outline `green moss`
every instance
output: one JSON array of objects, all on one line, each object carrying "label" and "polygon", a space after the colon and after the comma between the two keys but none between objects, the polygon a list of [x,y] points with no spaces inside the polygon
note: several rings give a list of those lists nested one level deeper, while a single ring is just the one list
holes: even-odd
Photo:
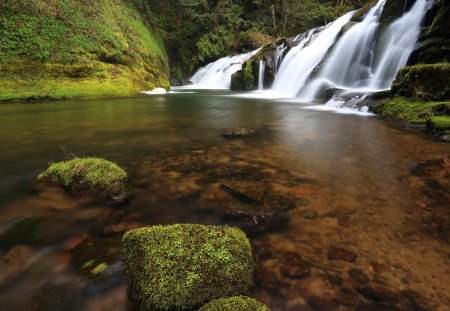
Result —
[{"label": "green moss", "polygon": [[432,127],[437,130],[440,131],[450,130],[450,116],[434,116],[436,117],[432,117],[429,122]]},{"label": "green moss", "polygon": [[126,184],[128,177],[126,172],[117,165],[109,161],[99,158],[76,158],[74,159],[51,164],[49,168],[43,173],[38,176],[38,180],[49,182],[63,186],[73,190],[86,189],[94,193],[102,194],[114,198],[122,198],[126,196]]},{"label": "green moss", "polygon": [[240,90],[247,91],[251,90],[255,88],[255,69],[255,65],[259,67],[259,61],[258,63],[252,60],[245,62],[242,66],[242,70],[238,71],[232,75],[231,82],[231,90]]},{"label": "green moss", "polygon": [[214,300],[200,308],[199,311],[270,311],[270,309],[265,305],[252,298],[244,296],[235,296],[237,297],[223,298]]},{"label": "green moss", "polygon": [[398,74],[392,86],[392,90],[391,94],[415,98],[425,100],[443,100],[450,99],[450,63],[441,63],[437,64],[417,65],[403,68]]},{"label": "green moss", "polygon": [[167,58],[162,42],[155,33],[146,26],[145,22],[131,3],[116,0],[76,1],[65,0],[49,2],[44,0],[27,0],[18,2],[14,0],[4,0],[0,4],[0,100],[55,98],[54,99],[134,95],[139,91],[155,87],[169,87]]},{"label": "green moss", "polygon": [[126,253],[125,261],[129,287],[128,290],[130,299],[142,310],[183,310],[195,308],[211,300],[223,297],[246,294],[253,284],[253,263],[250,244],[244,233],[237,228],[183,224],[178,225],[145,227],[129,231],[123,237]]},{"label": "green moss", "polygon": [[402,97],[397,97],[384,101],[380,104],[373,107],[373,111],[382,115],[415,124],[425,124],[429,119],[442,116],[447,119],[450,114],[450,102],[431,102],[423,101]]}]

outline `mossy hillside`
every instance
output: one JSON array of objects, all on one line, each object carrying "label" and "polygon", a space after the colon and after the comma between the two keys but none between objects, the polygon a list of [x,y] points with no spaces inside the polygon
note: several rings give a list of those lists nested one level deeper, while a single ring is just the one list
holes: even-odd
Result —
[{"label": "mossy hillside", "polygon": [[128,177],[126,172],[114,163],[100,158],[77,158],[51,164],[47,170],[38,176],[38,180],[63,186],[72,190],[87,190],[96,194],[102,194],[114,198],[125,198],[127,190],[126,185]]},{"label": "mossy hillside", "polygon": [[450,129],[450,102],[437,102],[416,100],[398,96],[391,99],[386,100],[372,108],[374,112],[385,116],[415,124],[424,124],[429,123],[436,124],[436,127],[442,130]]},{"label": "mossy hillside", "polygon": [[392,90],[391,94],[425,100],[446,100],[450,99],[450,63],[440,63],[438,64],[424,64],[406,67],[400,70],[392,86]]},{"label": "mossy hillside", "polygon": [[[29,0],[21,1],[8,0],[0,2],[0,64],[2,68],[0,78],[0,93],[3,100],[9,97],[4,94],[24,93],[14,97],[20,99],[47,97],[53,98],[53,94],[60,94],[54,98],[99,97],[104,95],[123,96],[134,94],[141,90],[159,86],[168,87],[168,70],[167,59],[162,42],[155,33],[149,29],[131,2],[119,0],[94,0],[75,1],[65,0],[57,1]],[[83,77],[71,76],[73,66],[92,67],[96,70],[87,71]],[[37,70],[29,71],[34,65],[39,68],[60,66],[57,71],[46,70],[42,74],[34,75]],[[43,94],[36,91],[42,88],[51,89]],[[61,84],[55,83],[60,76],[63,80]],[[14,81],[22,82],[15,88]],[[78,82],[84,85],[77,87]]]},{"label": "mossy hillside", "polygon": [[270,309],[265,305],[252,298],[244,296],[235,296],[237,297],[223,298],[214,300],[200,308],[199,311],[270,311]]},{"label": "mossy hillside", "polygon": [[184,224],[168,226],[158,226],[146,227],[128,231],[123,237],[126,254],[125,261],[129,287],[128,291],[130,299],[135,303],[140,310],[190,310],[198,307],[211,300],[226,297],[246,294],[253,285],[253,262],[250,244],[244,233],[238,228]]}]

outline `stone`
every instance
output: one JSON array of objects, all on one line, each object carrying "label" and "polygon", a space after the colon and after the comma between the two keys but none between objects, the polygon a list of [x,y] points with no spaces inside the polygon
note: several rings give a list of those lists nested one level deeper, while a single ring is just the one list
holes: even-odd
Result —
[{"label": "stone", "polygon": [[228,138],[238,138],[247,137],[253,134],[255,131],[251,129],[245,128],[232,128],[222,131],[222,136]]},{"label": "stone", "polygon": [[223,298],[211,301],[199,309],[199,311],[270,311],[268,307],[255,299],[249,297],[243,296],[237,296],[235,297]]},{"label": "stone", "polygon": [[125,260],[128,283],[128,294],[130,299],[139,310],[189,310],[215,299],[246,294],[253,285],[253,258],[250,244],[245,234],[239,229],[226,226],[209,226],[189,224],[177,224],[179,225],[143,227],[126,232],[123,237],[123,242],[126,252]]},{"label": "stone", "polygon": [[284,275],[291,278],[298,278],[303,277],[309,274],[311,270],[310,265],[299,255],[295,253],[288,253],[283,256],[280,263],[280,269],[283,274]]},{"label": "stone", "polygon": [[369,282],[370,280],[369,278],[362,270],[358,269],[350,269],[348,272],[348,273],[352,279],[353,279],[360,284],[365,284]]},{"label": "stone", "polygon": [[231,193],[234,196],[240,200],[246,203],[262,203],[266,190],[266,188],[262,182],[256,181],[227,181],[221,185],[224,189]]},{"label": "stone", "polygon": [[352,252],[340,247],[335,246],[331,246],[328,250],[328,259],[333,260],[340,260],[355,263],[358,257],[357,255]]},{"label": "stone", "polygon": [[397,302],[399,299],[399,294],[398,294],[394,292],[390,289],[384,286],[380,285],[371,285],[369,286],[365,286],[358,288],[358,292],[359,292],[364,296],[368,298],[378,302],[393,303]]}]

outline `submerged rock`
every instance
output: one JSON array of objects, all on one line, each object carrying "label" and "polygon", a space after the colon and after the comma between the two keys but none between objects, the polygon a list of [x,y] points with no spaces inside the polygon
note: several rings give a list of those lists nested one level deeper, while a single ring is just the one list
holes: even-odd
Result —
[{"label": "submerged rock", "polygon": [[295,253],[287,253],[282,259],[280,268],[282,273],[286,276],[292,278],[299,278],[307,275],[310,273],[311,269],[310,265],[299,255]]},{"label": "submerged rock", "polygon": [[234,138],[247,137],[253,134],[255,131],[251,129],[243,128],[230,128],[232,129],[227,129],[222,132],[222,136],[226,137],[227,138]]},{"label": "submerged rock", "polygon": [[214,299],[231,296],[246,294],[253,285],[253,260],[250,243],[244,233],[237,228],[186,224],[180,224],[169,226],[158,226],[146,227],[128,231],[123,238],[126,254],[125,261],[129,287],[128,291],[130,299],[141,310],[183,310],[192,309]]},{"label": "submerged rock", "polygon": [[289,223],[289,218],[285,214],[265,211],[256,211],[249,208],[245,208],[241,210],[234,210],[228,211],[220,218],[228,224],[238,227],[251,236],[263,233],[263,232],[274,231],[280,230],[286,227]]},{"label": "submerged rock", "polygon": [[265,305],[252,298],[244,296],[235,296],[237,297],[223,298],[214,300],[205,305],[198,310],[200,311],[270,311],[270,309]]},{"label": "submerged rock", "polygon": [[39,175],[37,179],[46,183],[62,186],[74,193],[79,193],[102,197],[109,197],[116,201],[120,202],[126,199],[129,193],[127,186],[128,174],[116,164],[101,158],[75,158],[73,159],[51,164],[49,168],[43,173]]},{"label": "submerged rock", "polygon": [[30,217],[32,218],[21,218],[15,219],[11,222],[2,226],[4,229],[0,228],[0,249],[8,249],[16,245],[21,244],[31,244],[38,241],[38,230],[42,219],[36,218]]},{"label": "submerged rock", "polygon": [[338,260],[347,261],[353,263],[355,263],[358,257],[357,255],[350,251],[340,247],[335,246],[331,246],[328,250],[328,259],[333,260]]}]

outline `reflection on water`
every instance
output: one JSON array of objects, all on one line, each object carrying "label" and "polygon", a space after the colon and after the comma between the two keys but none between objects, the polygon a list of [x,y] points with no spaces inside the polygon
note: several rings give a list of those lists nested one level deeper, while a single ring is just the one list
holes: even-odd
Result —
[{"label": "reflection on water", "polygon": [[[396,129],[375,117],[363,117],[304,110],[300,104],[224,96],[220,93],[201,92],[193,94],[175,94],[118,100],[58,102],[0,106],[0,256],[0,310],[126,310],[128,306],[121,259],[123,255],[120,238],[123,231],[145,225],[184,222],[236,224],[248,232],[260,261],[259,282],[252,294],[276,310],[370,310],[406,309],[446,310],[450,297],[448,213],[446,209],[450,202],[448,168],[440,159],[450,152],[449,145]],[[82,202],[57,189],[38,189],[31,181],[50,162],[64,158],[58,146],[63,146],[78,155],[101,156],[117,162],[130,173],[134,197],[120,206],[104,203]],[[222,128],[245,127],[257,129],[255,136],[240,140],[227,140],[220,136]],[[106,263],[107,269],[98,275],[92,271]]]}]

